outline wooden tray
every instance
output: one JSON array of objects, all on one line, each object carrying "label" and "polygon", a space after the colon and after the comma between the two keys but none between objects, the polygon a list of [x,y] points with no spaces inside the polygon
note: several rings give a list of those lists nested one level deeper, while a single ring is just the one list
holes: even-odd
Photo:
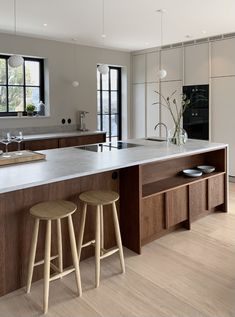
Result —
[{"label": "wooden tray", "polygon": [[21,150],[22,155],[17,155],[17,151],[13,152],[9,152],[10,157],[4,157],[4,155],[0,155],[0,166],[8,165],[13,164],[28,162],[40,160],[44,160],[46,157],[46,155],[40,153],[27,150],[23,150],[22,152]]}]

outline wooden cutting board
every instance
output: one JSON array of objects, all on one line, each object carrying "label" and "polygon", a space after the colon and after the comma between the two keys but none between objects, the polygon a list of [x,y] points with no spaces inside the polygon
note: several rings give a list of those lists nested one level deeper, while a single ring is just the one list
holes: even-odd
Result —
[{"label": "wooden cutting board", "polygon": [[27,150],[25,150],[21,151],[22,155],[19,155],[18,156],[17,151],[13,152],[9,152],[7,153],[11,156],[7,157],[5,157],[3,153],[3,155],[0,155],[0,166],[1,166],[20,163],[29,162],[40,160],[44,160],[46,157],[46,155],[40,153]]}]

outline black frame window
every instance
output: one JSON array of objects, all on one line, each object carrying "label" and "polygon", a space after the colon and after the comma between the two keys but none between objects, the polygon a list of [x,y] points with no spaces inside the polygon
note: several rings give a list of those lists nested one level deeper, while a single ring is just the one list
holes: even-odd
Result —
[{"label": "black frame window", "polygon": [[26,115],[26,108],[28,104],[34,104],[37,110],[37,107],[40,101],[45,102],[44,98],[45,94],[44,89],[44,59],[24,57],[24,61],[23,65],[16,68],[10,67],[8,63],[9,56],[4,55],[0,55],[0,116],[17,116],[17,112],[23,112],[23,115]]},{"label": "black frame window", "polygon": [[97,120],[98,130],[107,132],[107,141],[121,140],[121,104],[121,68],[119,67],[109,66],[109,74],[105,75],[100,74],[97,67]]}]

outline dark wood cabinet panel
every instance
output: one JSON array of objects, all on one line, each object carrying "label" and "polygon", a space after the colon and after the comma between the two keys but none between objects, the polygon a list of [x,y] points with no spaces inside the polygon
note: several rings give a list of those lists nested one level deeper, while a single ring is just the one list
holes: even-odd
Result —
[{"label": "dark wood cabinet panel", "polygon": [[188,220],[189,216],[188,215],[189,208],[188,203],[188,187],[184,187],[178,188],[173,190],[166,193],[166,227],[169,228],[181,222]]},{"label": "dark wood cabinet panel", "polygon": [[59,146],[60,148],[67,147],[71,147],[80,145],[79,142],[79,137],[72,137],[68,138],[63,138],[59,139]]},{"label": "dark wood cabinet panel", "polygon": [[189,185],[189,201],[190,219],[192,220],[197,219],[199,215],[206,212],[204,211],[208,210],[208,203],[207,184],[207,180],[203,181],[202,181]]},{"label": "dark wood cabinet panel", "polygon": [[46,139],[42,140],[26,141],[25,140],[24,145],[25,150],[30,150],[34,151],[41,150],[51,149],[58,148],[59,143],[58,139]]},{"label": "dark wood cabinet panel", "polygon": [[225,200],[225,175],[219,175],[208,179],[208,197],[209,209],[211,209],[217,206],[224,204]]},{"label": "dark wood cabinet panel", "polygon": [[157,195],[142,199],[141,221],[141,240],[146,240],[161,231],[165,228],[165,194],[160,194],[158,195]]},{"label": "dark wood cabinet panel", "polygon": [[97,143],[101,143],[106,141],[106,137],[105,134],[96,134],[94,135],[83,136],[75,137],[63,138],[59,139],[59,147],[70,147],[82,145]]},{"label": "dark wood cabinet panel", "polygon": [[[17,151],[18,145],[16,142],[13,142],[9,144],[8,147],[8,151]],[[4,144],[0,143],[0,151],[1,149],[4,153],[6,149],[6,148]],[[21,142],[21,148],[23,147]]]}]

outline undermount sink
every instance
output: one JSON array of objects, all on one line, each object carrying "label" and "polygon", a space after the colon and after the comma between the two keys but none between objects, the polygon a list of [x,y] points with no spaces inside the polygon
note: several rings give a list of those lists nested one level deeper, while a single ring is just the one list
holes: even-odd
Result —
[{"label": "undermount sink", "polygon": [[163,138],[152,137],[148,137],[147,139],[146,137],[146,140],[160,142],[166,142],[167,140]]}]

